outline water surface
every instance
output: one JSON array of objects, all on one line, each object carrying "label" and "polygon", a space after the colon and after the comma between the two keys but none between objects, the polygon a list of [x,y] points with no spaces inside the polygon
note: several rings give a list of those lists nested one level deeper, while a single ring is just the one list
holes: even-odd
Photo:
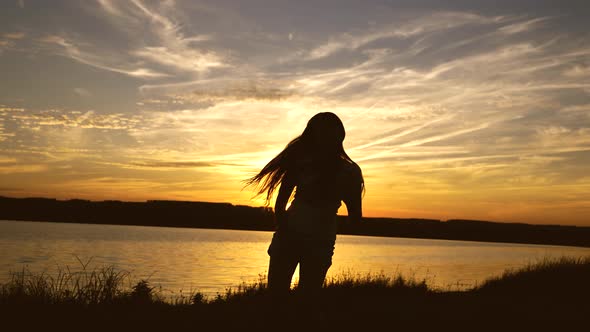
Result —
[{"label": "water surface", "polygon": [[[90,263],[91,267],[110,265],[129,272],[134,280],[147,279],[154,284],[161,286],[166,295],[178,295],[180,291],[198,290],[212,296],[240,283],[256,281],[267,272],[268,257],[266,251],[272,236],[272,232],[107,225],[75,224],[42,222],[0,221],[0,283],[9,279],[9,271],[17,271],[25,266],[32,271],[55,273],[61,267],[80,268],[79,260]],[[333,277],[343,273],[382,273],[393,276],[399,273],[421,279],[425,278],[431,286],[439,288],[465,289],[473,286],[489,277],[498,275],[508,268],[515,268],[547,258],[563,256],[580,257],[590,255],[590,248],[557,246],[398,238],[339,235],[331,269],[327,277]]]}]

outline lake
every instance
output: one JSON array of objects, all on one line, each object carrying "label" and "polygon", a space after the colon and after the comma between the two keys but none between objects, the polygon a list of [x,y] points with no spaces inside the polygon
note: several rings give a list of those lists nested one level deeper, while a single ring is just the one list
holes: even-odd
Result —
[{"label": "lake", "polygon": [[[111,265],[130,273],[133,280],[147,279],[154,285],[159,285],[166,296],[177,296],[181,290],[185,293],[198,290],[208,295],[224,292],[226,288],[257,280],[267,272],[268,256],[266,251],[272,236],[271,232],[132,226],[13,221],[0,220],[0,283],[8,281],[11,271],[20,271],[25,267],[34,272],[56,273],[59,268],[69,267],[77,271],[82,267],[78,259],[89,264],[90,268]],[[490,277],[500,275],[505,269],[516,268],[547,258],[566,256],[580,257],[590,255],[590,248],[559,246],[400,238],[338,235],[333,262],[328,274],[328,278],[345,273],[382,273],[393,276],[399,274],[426,280],[430,286],[441,289],[468,289]],[[297,269],[293,282],[297,280]]]}]

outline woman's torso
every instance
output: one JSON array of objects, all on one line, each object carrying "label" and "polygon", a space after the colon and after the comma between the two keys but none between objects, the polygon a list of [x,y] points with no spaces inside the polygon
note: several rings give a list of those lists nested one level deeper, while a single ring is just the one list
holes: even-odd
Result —
[{"label": "woman's torso", "polygon": [[288,210],[288,229],[292,232],[312,237],[320,237],[335,238],[337,229],[336,216],[338,210],[344,197],[354,184],[354,179],[358,166],[340,157],[331,163],[315,163],[310,159],[301,160],[296,169],[295,180],[296,186],[294,199]]}]

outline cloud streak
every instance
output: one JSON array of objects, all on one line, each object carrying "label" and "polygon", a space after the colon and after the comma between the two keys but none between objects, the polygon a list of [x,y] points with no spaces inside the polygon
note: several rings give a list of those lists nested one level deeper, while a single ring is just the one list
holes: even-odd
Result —
[{"label": "cloud streak", "polygon": [[471,24],[476,25],[486,25],[499,22],[504,20],[502,16],[494,17],[487,17],[470,13],[456,12],[443,12],[423,16],[405,23],[400,26],[397,24],[389,26],[377,31],[355,35],[346,33],[331,40],[311,50],[306,58],[313,60],[329,56],[343,49],[355,50],[370,43],[383,39],[392,38],[400,38],[405,39],[410,37],[422,35],[443,30],[449,30]]}]

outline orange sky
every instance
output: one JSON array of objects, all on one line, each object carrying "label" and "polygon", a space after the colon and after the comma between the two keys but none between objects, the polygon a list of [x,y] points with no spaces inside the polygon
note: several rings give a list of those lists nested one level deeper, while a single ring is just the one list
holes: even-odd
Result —
[{"label": "orange sky", "polygon": [[491,7],[484,2],[447,6],[430,1],[428,6],[413,7],[411,2],[401,1],[396,7],[370,1],[317,8],[308,3],[288,2],[274,8],[262,6],[241,7],[236,3],[202,3],[191,1],[105,1],[34,3],[26,1],[5,4],[0,14],[0,192],[4,196],[135,200],[158,199],[231,202],[235,204],[260,205],[250,189],[242,190],[243,183],[304,129],[306,121],[317,112],[329,111],[340,115],[346,128],[345,150],[362,168],[366,181],[365,216],[377,216],[446,219],[456,218],[590,226],[590,177],[586,168],[590,160],[590,44],[588,20],[575,8],[519,4]]}]

